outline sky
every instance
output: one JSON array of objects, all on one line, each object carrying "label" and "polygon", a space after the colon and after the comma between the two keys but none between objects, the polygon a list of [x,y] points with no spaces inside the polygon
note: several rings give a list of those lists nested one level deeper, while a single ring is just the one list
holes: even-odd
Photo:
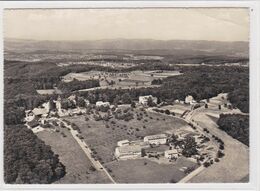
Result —
[{"label": "sky", "polygon": [[7,38],[45,40],[61,41],[66,40],[72,41],[89,40],[112,39],[122,38],[127,39],[144,39],[167,40],[203,40],[226,41],[249,41],[249,10],[246,8],[161,8],[153,9],[147,9],[30,9],[4,10],[4,37]]}]

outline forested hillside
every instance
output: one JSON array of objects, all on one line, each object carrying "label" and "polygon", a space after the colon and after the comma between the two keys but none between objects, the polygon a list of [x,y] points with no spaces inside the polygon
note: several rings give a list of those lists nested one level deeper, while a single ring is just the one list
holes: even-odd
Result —
[{"label": "forested hillside", "polygon": [[11,126],[5,127],[4,142],[4,178],[6,183],[25,183],[29,184],[36,183],[43,184],[50,183],[64,176],[65,174],[65,168],[62,163],[59,162],[58,156],[54,154],[51,150],[50,146],[45,145],[45,143],[37,138],[37,136],[32,133],[32,131],[26,128],[21,125]]},{"label": "forested hillside", "polygon": [[236,114],[221,114],[219,120],[217,121],[217,125],[218,123],[220,129],[224,130],[228,134],[234,138],[240,141],[246,145],[249,146],[249,116]]}]

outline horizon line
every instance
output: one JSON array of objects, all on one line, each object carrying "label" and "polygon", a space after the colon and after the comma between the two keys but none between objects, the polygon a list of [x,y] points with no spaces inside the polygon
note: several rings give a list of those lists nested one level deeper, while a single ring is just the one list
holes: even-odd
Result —
[{"label": "horizon line", "polygon": [[42,41],[59,42],[75,42],[92,41],[97,41],[120,40],[143,40],[160,41],[165,41],[163,42],[170,41],[199,41],[216,42],[231,42],[243,42],[247,43],[251,42],[249,40],[245,41],[241,40],[237,41],[229,41],[211,40],[202,40],[182,39],[173,39],[165,40],[161,39],[143,38],[105,38],[97,39],[89,40],[91,39],[74,40],[46,40],[48,39],[40,40],[38,39],[22,38],[4,37],[3,40],[15,40],[32,41]]}]

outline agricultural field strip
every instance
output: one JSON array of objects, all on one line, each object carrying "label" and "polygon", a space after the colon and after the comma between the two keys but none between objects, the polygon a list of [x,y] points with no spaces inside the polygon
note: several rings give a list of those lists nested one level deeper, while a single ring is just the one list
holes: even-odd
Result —
[{"label": "agricultural field strip", "polygon": [[91,152],[88,146],[85,141],[83,141],[75,135],[79,134],[74,130],[70,127],[72,126],[67,125],[67,123],[59,119],[56,120],[59,120],[61,122],[62,122],[67,126],[65,127],[69,128],[71,133],[73,137],[77,142],[86,155],[92,163],[96,168],[96,169],[100,171],[101,170],[103,170],[108,177],[112,182],[116,184],[115,180],[112,177],[103,166],[99,161],[95,161],[91,156]]}]

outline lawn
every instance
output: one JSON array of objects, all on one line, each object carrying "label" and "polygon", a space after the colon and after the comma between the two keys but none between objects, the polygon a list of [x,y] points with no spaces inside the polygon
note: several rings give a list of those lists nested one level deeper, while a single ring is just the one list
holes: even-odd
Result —
[{"label": "lawn", "polygon": [[96,153],[103,163],[109,162],[113,160],[114,155],[114,151],[118,141],[126,139],[130,140],[141,140],[143,136],[157,134],[187,126],[187,123],[183,120],[160,114],[151,112],[147,112],[147,114],[143,114],[143,119],[137,121],[136,113],[143,113],[137,109],[134,111],[135,115],[135,118],[129,121],[119,120],[112,118],[109,122],[101,121],[96,121],[90,118],[90,121],[85,121],[85,116],[80,116],[66,117],[67,120],[74,123],[79,127],[86,142]]},{"label": "lawn", "polygon": [[105,165],[110,172],[110,173],[114,178],[116,182],[121,183],[171,183],[177,182],[185,176],[185,173],[179,169],[183,167],[196,167],[198,165],[184,158],[179,158],[175,164],[159,164],[155,162],[145,159],[141,159],[118,161],[114,161],[109,163]]},{"label": "lawn", "polygon": [[78,144],[67,129],[59,129],[67,136],[65,137],[62,136],[61,132],[47,131],[47,130],[37,133],[37,136],[41,139],[48,145],[50,145],[55,154],[58,154],[61,162],[65,165],[66,169],[66,174],[61,180],[54,182],[58,184],[71,183],[110,183],[110,181],[103,172],[94,172],[89,169],[92,165],[91,163]]}]

